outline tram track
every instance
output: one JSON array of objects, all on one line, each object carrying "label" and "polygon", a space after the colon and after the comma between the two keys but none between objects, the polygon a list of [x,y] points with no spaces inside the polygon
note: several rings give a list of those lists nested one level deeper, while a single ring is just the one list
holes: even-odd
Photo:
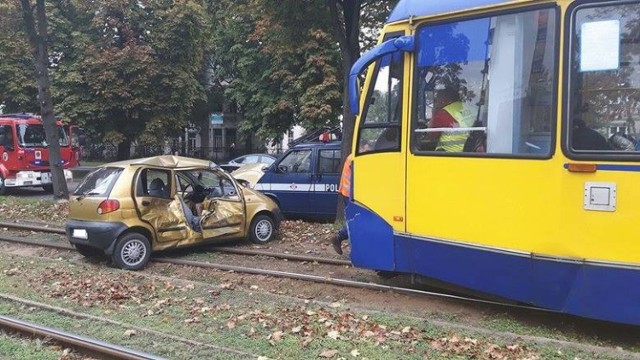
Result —
[{"label": "tram track", "polygon": [[[405,287],[394,286],[370,282],[299,273],[274,270],[201,261],[181,259],[152,257],[151,262],[225,271],[255,275],[259,275],[339,286],[379,291],[393,292],[400,294],[423,296],[489,305],[548,313],[559,313],[553,310],[478,298],[451,294],[446,292],[428,291]],[[73,246],[39,240],[33,240],[4,235],[0,235],[0,241],[26,245],[46,247],[61,250],[76,251]],[[0,222],[1,227],[38,232],[57,233],[62,229],[50,227],[45,228],[37,226]],[[241,255],[266,256],[265,252],[249,250],[245,250]],[[298,261],[312,261],[316,259],[325,260],[322,258],[318,258],[295,255]],[[279,258],[290,259],[289,254],[266,253],[275,255]],[[216,246],[215,250],[220,249]]]},{"label": "tram track", "polygon": [[[289,254],[250,249],[241,249],[233,247],[225,247],[217,246],[212,249],[218,252],[232,254],[252,256],[262,256],[286,260],[298,261],[341,266],[351,266],[351,262],[346,260],[327,258],[296,254]],[[45,223],[36,224],[38,223],[24,223],[0,222],[0,228],[4,228],[23,231],[29,231],[54,234],[65,235],[65,229]]]},{"label": "tram track", "polygon": [[27,336],[36,337],[42,339],[50,339],[73,348],[82,350],[89,353],[103,356],[114,359],[133,360],[158,360],[164,358],[130,349],[98,340],[67,332],[3,315],[0,315],[0,328],[4,329],[10,332],[20,333]]},{"label": "tram track", "polygon": [[[180,266],[223,271],[243,274],[258,275],[302,281],[381,292],[387,292],[417,296],[422,296],[442,300],[448,300],[485,305],[491,305],[503,308],[508,308],[543,313],[559,314],[558,312],[524,305],[506,303],[433,291],[427,291],[411,288],[392,286],[383,284],[322,276],[281,271],[222,264],[205,261],[198,261],[182,259],[160,258],[152,258],[151,262]],[[0,235],[0,241],[32,246],[43,247],[66,251],[76,251],[72,246],[62,244],[58,241],[44,242],[47,240],[35,240],[3,235]],[[622,355],[621,358],[640,359],[640,355],[633,353],[621,353],[611,350],[610,354]],[[610,350],[596,346],[592,349],[587,346],[588,350],[609,352]],[[534,338],[533,342],[544,343],[546,338]],[[550,343],[559,343],[558,340],[549,339]],[[521,338],[521,335],[514,334],[515,337]],[[474,331],[483,331],[473,328]]]},{"label": "tram track", "polygon": [[[189,346],[196,346],[209,349],[220,352],[238,355],[247,358],[260,358],[257,354],[204,342],[156,330],[95,315],[76,311],[15,296],[15,295],[0,293],[0,301],[10,302],[34,308],[72,318],[89,320],[102,323],[106,325],[116,326],[122,328],[133,330],[169,340],[179,342]],[[165,359],[163,358],[143,353],[137,353],[148,357],[143,357],[140,359]],[[105,354],[103,355],[109,355],[109,358],[126,359],[130,359],[130,357],[118,357],[113,354]],[[50,336],[44,336],[44,338],[57,340]],[[81,346],[70,344],[73,348],[78,348]],[[24,334],[29,335],[35,334],[29,331]],[[56,340],[61,343],[69,344],[64,341]],[[112,345],[117,349],[119,345]],[[135,351],[132,351],[133,355],[137,355]],[[108,346],[113,344],[103,343]],[[0,323],[0,329],[4,325]],[[11,330],[13,329],[5,328]]]}]

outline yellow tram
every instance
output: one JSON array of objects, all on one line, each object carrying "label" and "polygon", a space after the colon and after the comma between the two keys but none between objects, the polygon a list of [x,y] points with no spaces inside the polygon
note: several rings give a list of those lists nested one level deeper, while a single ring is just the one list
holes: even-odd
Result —
[{"label": "yellow tram", "polygon": [[[385,271],[412,273],[513,300],[589,318],[640,325],[640,241],[637,234],[640,223],[640,25],[640,1],[542,1],[458,0],[435,2],[400,0],[384,28],[379,45],[360,58],[351,71],[349,88],[352,112],[358,114],[354,136],[352,198],[346,211],[352,249],[351,260],[356,266]],[[366,74],[361,92],[358,82]]]}]

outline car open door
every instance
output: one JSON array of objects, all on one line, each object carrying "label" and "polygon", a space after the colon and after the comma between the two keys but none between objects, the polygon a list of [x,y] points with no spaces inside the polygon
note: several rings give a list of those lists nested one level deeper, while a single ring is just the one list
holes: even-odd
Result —
[{"label": "car open door", "polygon": [[174,241],[184,239],[188,236],[188,227],[180,200],[175,196],[173,196],[171,171],[162,169],[150,168],[142,168],[137,174],[134,200],[142,221],[149,223],[154,228],[158,242]]},{"label": "car open door", "polygon": [[208,241],[218,238],[224,239],[228,235],[236,235],[244,230],[246,220],[244,199],[238,192],[238,188],[228,175],[220,172],[205,170],[197,170],[197,174],[193,174],[198,180],[208,190],[208,195],[203,204],[203,211],[200,222],[201,227],[204,240]]}]

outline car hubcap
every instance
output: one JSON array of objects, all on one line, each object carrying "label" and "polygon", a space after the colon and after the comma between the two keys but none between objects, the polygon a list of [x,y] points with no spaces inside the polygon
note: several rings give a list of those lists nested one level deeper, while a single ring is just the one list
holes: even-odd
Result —
[{"label": "car hubcap", "polygon": [[272,227],[271,223],[267,220],[260,220],[256,226],[255,233],[258,239],[262,241],[264,241],[268,240],[271,235],[272,231]]},{"label": "car hubcap", "polygon": [[121,252],[121,257],[124,263],[129,266],[135,266],[141,263],[145,257],[146,253],[146,249],[144,244],[139,240],[131,240],[124,245]]}]

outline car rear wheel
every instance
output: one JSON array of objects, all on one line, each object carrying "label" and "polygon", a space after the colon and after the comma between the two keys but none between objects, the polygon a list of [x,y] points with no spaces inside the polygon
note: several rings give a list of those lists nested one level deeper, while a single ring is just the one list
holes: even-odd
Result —
[{"label": "car rear wheel", "polygon": [[115,247],[112,258],[115,265],[122,269],[131,270],[137,270],[141,269],[146,265],[150,258],[151,252],[151,246],[149,240],[144,235],[137,233],[129,233],[120,237]]},{"label": "car rear wheel", "polygon": [[88,258],[93,258],[98,257],[104,255],[104,251],[101,250],[90,246],[78,244],[75,245],[75,246],[79,253]]},{"label": "car rear wheel", "polygon": [[43,190],[47,193],[53,193],[53,185],[51,184],[47,184],[42,186]]},{"label": "car rear wheel", "polygon": [[6,192],[5,179],[1,174],[0,176],[0,195],[4,195]]},{"label": "car rear wheel", "polygon": [[266,243],[270,241],[274,238],[275,234],[275,224],[271,217],[264,215],[257,215],[253,220],[250,227],[250,233],[249,238],[251,242],[258,244]]}]

